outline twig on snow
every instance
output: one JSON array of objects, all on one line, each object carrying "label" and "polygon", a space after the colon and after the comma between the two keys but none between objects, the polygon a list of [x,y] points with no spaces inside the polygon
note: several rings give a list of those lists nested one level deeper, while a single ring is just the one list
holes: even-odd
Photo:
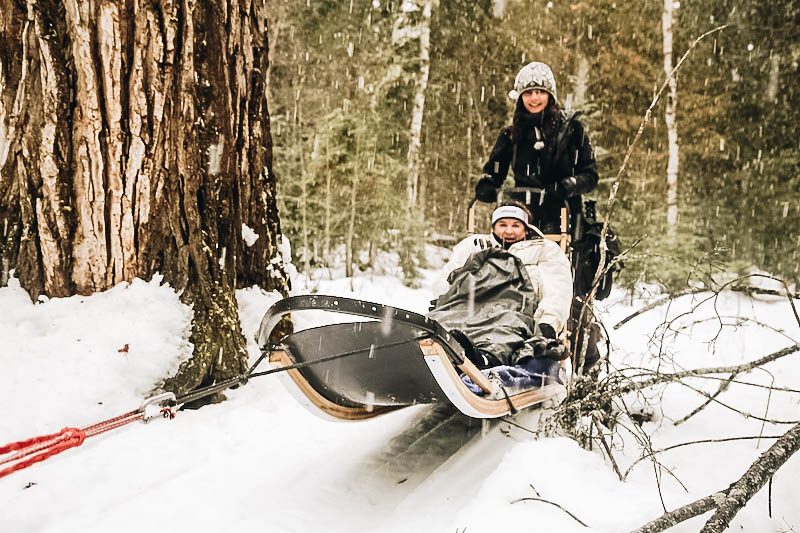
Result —
[{"label": "twig on snow", "polygon": [[571,517],[583,526],[589,528],[587,524],[578,518],[572,513],[557,503],[551,501],[543,498],[537,497],[523,497],[525,498],[520,498],[511,502],[513,504],[524,501],[538,501],[550,504],[560,509]]},{"label": "twig on snow", "polygon": [[607,442],[606,443],[605,437],[601,429],[597,424],[598,424],[596,419],[593,421],[598,432],[598,437],[610,460],[615,471],[619,477],[620,481],[624,481],[620,470]]}]

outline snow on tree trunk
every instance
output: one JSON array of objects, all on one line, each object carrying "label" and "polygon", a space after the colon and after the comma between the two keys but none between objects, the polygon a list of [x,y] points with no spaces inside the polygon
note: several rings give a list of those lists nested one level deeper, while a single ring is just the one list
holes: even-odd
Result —
[{"label": "snow on tree trunk", "polygon": [[668,144],[667,187],[667,229],[669,240],[675,240],[678,212],[678,180],[679,158],[678,135],[676,117],[677,91],[677,83],[675,78],[672,74],[673,66],[673,28],[674,0],[664,0],[664,10],[662,16],[663,50],[664,58],[664,69],[669,83],[665,113],[665,123],[667,128]]},{"label": "snow on tree trunk", "polygon": [[[173,390],[184,392],[205,381],[230,377],[242,371],[247,363],[245,344],[239,325],[234,288],[256,284],[268,290],[287,291],[287,281],[279,258],[279,233],[265,82],[267,67],[266,3],[262,0],[145,3],[110,1],[97,4],[83,0],[23,4],[0,0],[0,157],[0,259],[11,268],[31,297],[90,294],[139,277],[148,279],[158,272],[193,306],[193,356],[166,385]],[[242,234],[245,225],[250,229],[246,243]]]}]

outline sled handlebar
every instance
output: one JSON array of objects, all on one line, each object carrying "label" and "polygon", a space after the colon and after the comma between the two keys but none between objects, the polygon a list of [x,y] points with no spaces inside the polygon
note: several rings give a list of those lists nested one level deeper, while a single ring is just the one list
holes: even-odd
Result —
[{"label": "sled handlebar", "polygon": [[[545,188],[535,187],[515,187],[507,189],[497,189],[497,203],[502,202],[506,196],[522,201],[527,206],[540,206],[544,204],[545,199],[554,197],[553,193],[548,193]],[[570,207],[566,199],[560,199],[562,202],[561,233],[569,233],[569,225],[571,218]],[[475,233],[475,210],[478,199],[474,197],[469,204],[467,214],[467,230],[470,234]],[[573,236],[573,239],[579,240],[579,236]]]},{"label": "sled handlebar", "polygon": [[396,321],[415,327],[427,334],[443,346],[450,360],[457,365],[463,364],[466,357],[465,349],[458,339],[438,322],[423,315],[391,306],[343,297],[323,295],[298,295],[285,298],[272,305],[262,319],[256,339],[262,350],[271,344],[273,331],[282,317],[292,312],[304,310],[315,310],[346,314],[390,322]]}]

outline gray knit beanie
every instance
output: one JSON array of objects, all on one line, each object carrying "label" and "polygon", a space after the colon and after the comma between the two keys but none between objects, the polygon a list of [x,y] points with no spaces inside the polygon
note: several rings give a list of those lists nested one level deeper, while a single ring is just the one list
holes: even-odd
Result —
[{"label": "gray knit beanie", "polygon": [[507,94],[513,100],[517,100],[523,92],[533,89],[540,89],[546,91],[558,102],[557,96],[556,85],[554,76],[549,66],[541,62],[531,62],[522,68],[516,76],[514,84],[514,89]]}]

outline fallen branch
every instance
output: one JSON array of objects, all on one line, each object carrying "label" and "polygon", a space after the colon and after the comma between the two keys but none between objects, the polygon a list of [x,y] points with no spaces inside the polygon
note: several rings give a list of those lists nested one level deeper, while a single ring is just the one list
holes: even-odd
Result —
[{"label": "fallen branch", "polygon": [[678,420],[672,425],[677,426],[685,422],[697,414],[714,401],[719,395],[727,390],[730,384],[737,374],[734,373],[726,380],[721,383],[717,391],[702,404],[696,408],[691,412],[679,420]]},{"label": "fallen branch", "polygon": [[[657,373],[652,377],[638,381],[634,380],[632,376],[622,376],[620,372],[615,376],[608,376],[605,380],[595,383],[592,390],[571,402],[569,397],[559,408],[557,412],[562,412],[568,410],[580,410],[583,404],[596,404],[603,401],[603,398],[614,397],[631,392],[663,383],[677,382],[686,377],[709,378],[708,374],[741,374],[765,364],[800,351],[800,343],[797,343],[750,362],[735,366],[701,368],[666,374]],[[617,383],[621,378],[625,378],[626,384]],[[629,368],[635,370],[645,370]]]},{"label": "fallen branch", "polygon": [[800,293],[794,293],[789,290],[781,291],[773,289],[768,289],[744,285],[736,285],[731,287],[731,291],[744,292],[750,294],[770,295],[779,296],[788,296],[794,299],[800,299]]},{"label": "fallen branch", "polygon": [[799,351],[800,351],[800,343],[797,343],[772,353],[759,359],[741,365],[722,367],[713,367],[701,368],[666,374],[661,374],[655,377],[636,384],[640,387],[646,387],[665,382],[677,381],[686,377],[700,377],[706,374],[722,374],[720,373],[736,374],[748,372],[755,368]]},{"label": "fallen branch", "polygon": [[674,299],[687,295],[708,291],[708,288],[687,288],[680,291],[675,292],[668,295],[647,305],[626,317],[614,325],[612,329],[616,330],[634,318],[644,313],[662,305]]},{"label": "fallen branch", "polygon": [[726,529],[739,510],[772,478],[775,473],[800,447],[800,424],[797,424],[781,437],[755,461],[741,478],[726,489],[715,493],[666,514],[637,529],[632,533],[659,533],[679,523],[714,509],[717,510],[702,528],[701,533],[720,533]]},{"label": "fallen branch", "polygon": [[[720,288],[715,290],[708,287],[691,287],[669,294],[658,300],[654,301],[624,318],[612,327],[616,330],[634,318],[655,308],[665,304],[683,296],[705,292],[714,292],[718,294],[726,288],[737,292],[744,292],[750,295],[759,294],[787,297],[788,300],[798,324],[800,324],[800,316],[794,304],[794,299],[800,299],[800,293],[796,293],[791,291],[786,281],[775,277],[757,274],[752,274],[724,284]],[[781,291],[773,289],[768,289],[756,287],[748,285],[736,285],[737,282],[750,277],[762,277],[783,283],[785,290]]]},{"label": "fallen branch", "polygon": [[666,530],[682,522],[708,512],[716,507],[716,499],[723,493],[715,493],[697,501],[665,514],[634,531],[631,533],[658,533]]},{"label": "fallen branch", "polygon": [[700,533],[720,533],[725,530],[738,512],[772,477],[777,470],[800,448],[800,424],[797,424],[776,442],[763,454],[759,458],[737,482],[732,485],[723,498],[719,498],[716,512],[706,523]]}]

